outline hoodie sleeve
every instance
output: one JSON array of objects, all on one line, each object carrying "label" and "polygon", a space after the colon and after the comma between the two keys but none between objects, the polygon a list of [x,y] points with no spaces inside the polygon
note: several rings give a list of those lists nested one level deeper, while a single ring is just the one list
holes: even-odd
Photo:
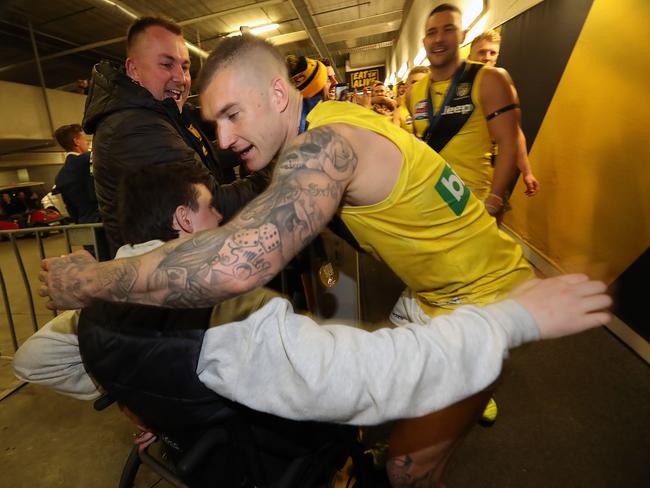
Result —
[{"label": "hoodie sleeve", "polygon": [[421,416],[450,405],[489,386],[498,376],[508,349],[538,338],[539,332],[531,315],[515,301],[509,300],[481,308],[466,305],[449,315],[434,318],[424,325],[413,324],[394,329],[381,329],[372,333],[341,325],[320,326],[308,317],[294,313],[288,301],[276,298],[243,321],[214,328],[206,332],[197,369],[200,380],[209,388],[223,396],[257,410],[296,420],[312,420],[361,425],[376,424],[395,419]]},{"label": "hoodie sleeve", "polygon": [[47,386],[62,394],[83,400],[93,400],[100,396],[100,392],[86,371],[81,358],[78,345],[77,330],[79,311],[74,310],[61,313],[31,336],[16,352],[13,362],[14,373],[20,380]]}]

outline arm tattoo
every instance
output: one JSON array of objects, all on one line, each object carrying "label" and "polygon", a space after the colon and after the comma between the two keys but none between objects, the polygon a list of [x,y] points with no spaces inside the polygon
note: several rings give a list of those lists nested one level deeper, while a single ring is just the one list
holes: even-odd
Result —
[{"label": "arm tattoo", "polygon": [[[133,286],[137,277],[137,271],[140,260],[136,257],[131,260],[116,260],[115,265],[107,269],[100,267],[98,275],[99,283],[102,289],[110,290],[108,298],[111,301],[125,301],[128,297],[129,291]],[[110,283],[115,283],[115,285],[109,288]]]},{"label": "arm tattoo", "polygon": [[[131,301],[143,301],[171,307],[196,307],[210,305],[268,282],[294,256],[315,237],[335,213],[357,166],[357,156],[348,140],[330,127],[323,127],[306,132],[281,155],[272,181],[268,189],[244,208],[231,222],[218,229],[199,233],[186,240],[163,247],[164,256],[155,271],[146,278],[146,298],[139,299],[134,292],[127,299]],[[129,294],[137,275],[139,264],[134,262],[133,267],[111,276],[124,281],[115,295]],[[157,291],[162,296],[152,297]]]}]

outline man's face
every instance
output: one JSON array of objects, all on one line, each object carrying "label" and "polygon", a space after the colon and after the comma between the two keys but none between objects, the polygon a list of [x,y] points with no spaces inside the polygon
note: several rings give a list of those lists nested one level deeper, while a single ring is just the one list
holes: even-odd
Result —
[{"label": "man's face", "polygon": [[281,149],[283,141],[283,119],[278,108],[272,101],[271,87],[258,79],[253,72],[241,63],[235,62],[229,66],[219,69],[201,95],[201,105],[204,118],[215,122],[219,146],[223,149],[233,151],[249,170],[257,171],[265,167]]},{"label": "man's face", "polygon": [[198,194],[197,202],[198,206],[197,210],[188,209],[188,217],[192,221],[192,225],[194,232],[212,229],[217,227],[223,219],[223,217],[216,209],[213,205],[213,196],[207,187],[203,184],[195,184],[194,186]]},{"label": "man's face", "polygon": [[400,83],[397,88],[397,92],[398,96],[402,96],[406,93],[406,89],[407,87],[406,83]]},{"label": "man's face", "polygon": [[323,91],[324,96],[322,97],[326,100],[336,100],[336,91],[335,89],[338,82],[336,78],[335,72],[332,66],[326,66],[327,70],[328,77]]},{"label": "man's face", "polygon": [[375,84],[372,89],[371,96],[375,97],[376,96],[386,96],[385,86],[382,84]]},{"label": "man's face", "polygon": [[433,68],[443,68],[456,62],[460,44],[464,38],[464,33],[461,28],[461,17],[457,12],[449,11],[446,11],[433,14],[428,19],[425,26],[425,36],[423,39],[423,45],[426,51],[428,60]]},{"label": "man's face", "polygon": [[470,60],[484,63],[490,66],[495,66],[499,55],[500,46],[499,43],[493,42],[485,39],[476,43],[472,48],[468,57]]},{"label": "man's face", "polygon": [[427,76],[427,74],[425,73],[414,73],[410,75],[409,75],[406,82],[405,87],[406,85],[405,93],[410,93],[414,84],[423,78]]},{"label": "man's face", "polygon": [[181,111],[190,91],[191,83],[189,53],[183,38],[159,26],[151,26],[146,29],[137,40],[126,63],[127,74],[150,92],[154,98],[161,101],[167,98],[173,98]]}]

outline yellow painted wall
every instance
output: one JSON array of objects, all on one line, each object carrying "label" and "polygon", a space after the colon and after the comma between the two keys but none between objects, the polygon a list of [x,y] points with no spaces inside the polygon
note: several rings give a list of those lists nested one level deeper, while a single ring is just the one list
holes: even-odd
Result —
[{"label": "yellow painted wall", "polygon": [[650,40],[647,35],[650,4],[647,0],[595,0],[530,152],[530,163],[541,184],[541,192],[533,198],[525,197],[520,180],[512,197],[513,211],[506,216],[505,223],[552,263],[564,271],[585,271],[610,283],[650,245]]}]

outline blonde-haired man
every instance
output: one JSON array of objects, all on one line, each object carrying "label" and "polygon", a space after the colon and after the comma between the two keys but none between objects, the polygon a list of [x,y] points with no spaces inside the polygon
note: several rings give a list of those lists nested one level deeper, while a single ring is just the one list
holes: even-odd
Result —
[{"label": "blonde-haired man", "polygon": [[473,61],[480,62],[492,67],[496,66],[496,64],[500,51],[501,36],[496,30],[489,30],[480,34],[471,41],[470,52],[468,59]]}]

